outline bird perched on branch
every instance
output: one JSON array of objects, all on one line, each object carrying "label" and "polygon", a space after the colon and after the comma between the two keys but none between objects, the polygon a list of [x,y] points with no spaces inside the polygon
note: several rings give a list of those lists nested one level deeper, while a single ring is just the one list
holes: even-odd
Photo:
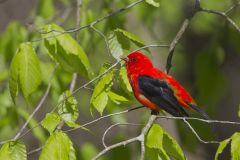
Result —
[{"label": "bird perched on branch", "polygon": [[122,58],[126,64],[127,74],[135,96],[138,101],[146,107],[152,109],[152,114],[156,114],[162,109],[174,116],[179,117],[187,117],[188,115],[184,109],[192,109],[198,112],[204,119],[209,119],[208,115],[201,109],[197,106],[195,101],[190,95],[174,78],[153,66],[151,60],[146,56],[139,52],[134,52],[125,57]]}]

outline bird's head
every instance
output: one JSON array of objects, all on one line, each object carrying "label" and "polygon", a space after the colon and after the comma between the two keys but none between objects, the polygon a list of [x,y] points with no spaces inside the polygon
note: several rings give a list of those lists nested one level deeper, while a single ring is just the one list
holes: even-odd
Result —
[{"label": "bird's head", "polygon": [[146,69],[149,69],[153,67],[153,65],[149,58],[140,52],[133,52],[131,53],[126,57],[121,58],[125,61],[127,70],[129,72],[141,72]]}]

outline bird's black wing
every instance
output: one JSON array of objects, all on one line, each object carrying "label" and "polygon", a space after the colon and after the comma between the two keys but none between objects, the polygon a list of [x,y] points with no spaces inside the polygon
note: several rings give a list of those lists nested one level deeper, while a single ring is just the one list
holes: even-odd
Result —
[{"label": "bird's black wing", "polygon": [[167,112],[174,116],[181,117],[185,117],[189,115],[185,112],[185,111],[179,104],[175,96],[173,91],[168,85],[165,81],[163,81],[149,77],[150,76],[148,76],[143,75],[138,77],[138,83],[141,93],[142,94],[151,101]]}]

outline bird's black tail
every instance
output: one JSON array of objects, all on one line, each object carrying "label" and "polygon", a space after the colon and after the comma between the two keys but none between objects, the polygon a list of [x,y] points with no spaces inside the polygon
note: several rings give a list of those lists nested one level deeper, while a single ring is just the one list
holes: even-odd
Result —
[{"label": "bird's black tail", "polygon": [[201,115],[204,119],[209,120],[210,120],[210,118],[207,113],[202,110],[202,109],[195,105],[189,104],[190,107]]}]

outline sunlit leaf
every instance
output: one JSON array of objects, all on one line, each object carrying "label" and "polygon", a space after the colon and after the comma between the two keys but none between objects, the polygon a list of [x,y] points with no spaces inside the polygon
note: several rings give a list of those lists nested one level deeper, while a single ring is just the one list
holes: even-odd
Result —
[{"label": "sunlit leaf", "polygon": [[163,145],[162,147],[163,139],[162,141],[163,137],[163,132],[162,128],[158,125],[157,124],[153,124],[153,125],[149,131],[147,135],[146,142],[146,146],[150,148],[161,149],[162,149]]},{"label": "sunlit leaf", "polygon": [[165,131],[164,130],[163,143],[163,147],[164,149],[167,153],[169,157],[180,160],[185,160],[186,158],[181,148],[178,144],[175,139],[174,139]]},{"label": "sunlit leaf", "polygon": [[26,147],[25,145],[17,141],[11,141],[13,142],[9,142],[3,145],[0,150],[0,159],[3,160],[27,160]]},{"label": "sunlit leaf", "polygon": [[240,132],[236,132],[231,138],[232,139],[231,146],[231,156],[232,160],[240,160],[240,151],[239,153],[240,149]]},{"label": "sunlit leaf", "polygon": [[215,155],[215,158],[213,159],[218,160],[218,157],[222,152],[230,141],[232,139],[227,139],[223,141],[219,144],[217,151]]},{"label": "sunlit leaf", "polygon": [[124,102],[128,102],[129,100],[123,96],[118,94],[111,91],[110,91],[107,93],[109,97],[114,103],[119,104],[123,103]]},{"label": "sunlit leaf", "polygon": [[40,156],[39,160],[74,160],[76,159],[75,152],[74,148],[72,147],[72,143],[71,141],[65,133],[60,132],[56,132],[52,134],[47,141],[40,155]]},{"label": "sunlit leaf", "polygon": [[119,57],[123,55],[123,51],[122,47],[123,48],[121,44],[119,42],[117,38],[117,37],[114,32],[110,32],[112,33],[108,34],[107,38],[108,40],[110,50],[112,55],[115,59],[119,59]]},{"label": "sunlit leaf", "polygon": [[[65,31],[60,27],[54,24],[50,24],[52,25],[48,25],[44,26],[43,31],[47,33],[46,34],[42,34],[43,37],[52,37],[44,39],[44,43],[51,57],[61,65],[63,69],[69,72],[76,72],[85,77],[89,78],[92,76],[93,72],[92,72],[88,58],[86,54],[80,45],[68,34],[66,33],[64,34],[60,33]],[[52,31],[55,30],[56,32]]]},{"label": "sunlit leaf", "polygon": [[154,150],[150,150],[150,152],[154,152],[155,156],[155,158],[157,154],[159,158],[160,157],[163,159],[172,159],[172,158],[180,160],[184,160],[186,159],[182,150],[174,139],[165,131],[157,124],[153,124],[153,125],[149,131],[146,140],[146,146],[150,149],[156,149]]},{"label": "sunlit leaf", "polygon": [[[144,42],[139,38],[135,35],[134,34],[122,29],[118,28],[119,29],[115,29],[114,32],[116,33],[120,33],[121,35],[122,36],[126,37],[128,39],[138,46],[140,47],[144,46]],[[118,38],[120,35],[118,34],[117,34]]]},{"label": "sunlit leaf", "polygon": [[[108,92],[112,85],[113,73],[115,71],[111,70],[101,77],[95,86],[94,89],[91,99],[91,102],[90,102],[95,109],[101,114],[105,108],[108,102],[108,96],[107,92]],[[109,68],[109,65],[105,64],[101,69],[100,73],[99,74],[103,73],[105,71]]]},{"label": "sunlit leaf", "polygon": [[16,54],[13,59],[11,64],[10,73],[9,87],[10,91],[11,97],[14,103],[15,103],[16,96],[18,95],[19,85],[19,79],[20,63],[20,54]]},{"label": "sunlit leaf", "polygon": [[145,0],[147,3],[155,7],[159,7],[160,6],[160,2],[157,0]]},{"label": "sunlit leaf", "polygon": [[[18,87],[19,89],[21,87],[23,94],[26,99],[28,99],[29,95],[33,93],[37,89],[41,82],[41,74],[39,62],[38,58],[33,48],[31,43],[22,43],[17,51],[17,52],[12,61],[10,72],[10,80],[9,84],[10,90],[11,95],[14,102],[17,95]],[[20,83],[20,87],[19,86]]]},{"label": "sunlit leaf", "polygon": [[127,72],[125,67],[121,67],[120,72],[119,76],[120,74],[120,81],[123,83],[124,87],[125,88],[126,88],[128,92],[132,92],[132,89],[127,76]]},{"label": "sunlit leaf", "polygon": [[58,107],[58,113],[60,116],[65,122],[67,124],[71,127],[77,127],[77,123],[76,125],[75,122],[77,119],[79,114],[78,111],[77,101],[74,96],[71,95],[70,91],[66,91],[59,97],[59,101],[60,105]]},{"label": "sunlit leaf", "polygon": [[58,114],[54,113],[47,113],[45,117],[42,121],[41,124],[44,128],[48,130],[50,134],[53,132],[61,121],[61,118]]}]

